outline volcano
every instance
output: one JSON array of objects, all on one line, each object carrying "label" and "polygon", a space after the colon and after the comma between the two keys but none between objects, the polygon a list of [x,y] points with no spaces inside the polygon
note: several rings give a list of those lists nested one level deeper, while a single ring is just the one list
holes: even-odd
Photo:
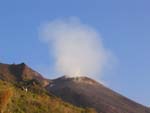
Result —
[{"label": "volcano", "polygon": [[150,113],[150,110],[146,107],[135,102],[117,93],[108,88],[96,81],[90,78],[86,77],[66,78],[68,77],[62,76],[64,77],[61,77],[52,81],[52,82],[47,88],[49,91],[50,92],[68,102],[74,105],[82,107],[91,107],[96,109],[98,113]]},{"label": "volcano", "polygon": [[[0,63],[0,81],[5,83],[7,81],[6,83],[14,84],[16,84],[13,86],[17,89],[16,90],[20,91],[18,85],[24,86],[24,87],[28,87],[30,92],[35,93],[34,91],[38,92],[38,95],[40,94],[39,92],[45,91],[46,90],[48,96],[53,95],[55,99],[58,96],[62,100],[73,105],[83,108],[94,108],[97,112],[98,113],[150,113],[150,109],[149,108],[131,100],[124,96],[106,87],[102,84],[90,78],[83,76],[85,77],[75,77],[69,78],[65,76],[63,76],[59,78],[51,80],[46,78],[34,70],[24,63],[18,64],[4,64]],[[32,83],[26,86],[23,85],[27,85],[24,83]],[[39,88],[35,90],[31,90],[35,88],[34,87]],[[67,107],[68,104],[63,104]],[[36,82],[39,84],[34,84]],[[60,112],[63,113],[67,113],[65,112]],[[15,87],[16,85],[17,83],[17,87]],[[71,112],[66,112],[69,113]],[[94,112],[89,112],[92,113]]]}]

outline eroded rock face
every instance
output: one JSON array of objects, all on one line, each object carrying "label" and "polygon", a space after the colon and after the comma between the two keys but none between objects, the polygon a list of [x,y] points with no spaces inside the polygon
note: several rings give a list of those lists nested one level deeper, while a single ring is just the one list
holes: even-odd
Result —
[{"label": "eroded rock face", "polygon": [[51,81],[53,82],[46,88],[52,93],[60,97],[65,101],[69,102],[75,105],[85,107],[90,107],[95,108],[98,112],[99,113],[150,113],[150,110],[146,107],[139,104],[113,91],[101,84],[87,77],[84,77],[68,78],[64,76],[57,79]]},{"label": "eroded rock face", "polygon": [[44,87],[48,85],[49,84],[49,80],[44,78],[42,75],[32,69],[24,63],[18,64],[14,64],[8,65],[10,64],[4,64],[0,63],[0,79],[1,79],[12,82],[18,82],[28,80],[35,80],[42,84],[43,86]]}]

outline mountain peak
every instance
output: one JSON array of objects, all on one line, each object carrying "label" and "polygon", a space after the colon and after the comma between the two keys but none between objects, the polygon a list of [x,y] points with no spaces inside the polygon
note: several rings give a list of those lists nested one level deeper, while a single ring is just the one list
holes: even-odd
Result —
[{"label": "mountain peak", "polygon": [[16,64],[12,63],[14,64],[6,64],[0,63],[0,79],[8,81],[15,82],[27,80],[36,80],[40,83],[44,85],[42,86],[45,86],[49,84],[49,80],[45,79],[42,75],[32,69],[27,65],[24,63]]},{"label": "mountain peak", "polygon": [[[50,92],[57,96],[61,98],[65,101],[73,104],[74,105],[82,107],[90,107],[95,108],[98,112],[99,113],[141,113],[150,113],[145,107],[123,96],[115,92],[99,83],[94,80],[90,78],[85,76],[79,77],[68,77],[64,76],[53,80],[52,81],[47,88],[49,91]],[[145,111],[146,110],[148,111]]]},{"label": "mountain peak", "polygon": [[32,69],[24,63],[16,64],[6,64],[0,63],[0,80],[8,81],[12,83],[19,83],[17,82],[25,83],[29,82],[33,85],[35,85],[34,83],[38,84],[41,88],[45,88],[51,93],[56,96],[60,97],[63,100],[77,106],[87,108],[87,107],[92,108],[93,108],[99,113],[150,113],[150,110],[146,107],[135,102],[117,93],[106,87],[94,80],[88,77],[84,76],[72,77],[66,76],[66,75],[53,80],[48,80],[43,77],[37,72]]},{"label": "mountain peak", "polygon": [[70,77],[65,75],[56,79],[53,80],[56,82],[73,82],[78,83],[91,84],[92,85],[93,84],[97,84],[99,83],[94,80],[86,76],[74,77]]},{"label": "mountain peak", "polygon": [[27,68],[29,66],[23,62],[19,64],[14,64],[16,63],[10,64],[13,66],[22,67],[23,68]]}]

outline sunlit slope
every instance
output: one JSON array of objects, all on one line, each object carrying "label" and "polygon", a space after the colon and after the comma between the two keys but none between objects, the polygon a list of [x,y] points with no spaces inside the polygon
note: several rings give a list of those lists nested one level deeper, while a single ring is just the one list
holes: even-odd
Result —
[{"label": "sunlit slope", "polygon": [[90,109],[85,109],[77,107],[74,106],[68,103],[63,102],[61,99],[57,98],[54,96],[47,93],[44,89],[40,89],[38,85],[39,84],[37,84],[33,86],[28,85],[28,91],[23,90],[21,87],[26,86],[22,83],[15,85],[13,85],[5,81],[1,81],[0,79],[0,109],[1,113],[39,113],[95,113],[94,110]]}]

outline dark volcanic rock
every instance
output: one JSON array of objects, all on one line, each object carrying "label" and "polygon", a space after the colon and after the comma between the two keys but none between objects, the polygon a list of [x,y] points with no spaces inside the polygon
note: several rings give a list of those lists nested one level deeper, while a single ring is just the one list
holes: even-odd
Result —
[{"label": "dark volcanic rock", "polygon": [[99,113],[150,113],[150,111],[148,108],[137,103],[107,88],[101,84],[87,77],[70,78],[66,78],[65,76],[60,78],[53,80],[53,82],[46,88],[55,95],[56,95],[60,97],[65,101],[69,102],[75,105],[83,107],[91,107],[95,108],[98,112]]},{"label": "dark volcanic rock", "polygon": [[11,82],[17,82],[29,80],[35,80],[42,84],[44,87],[49,84],[49,81],[46,79],[41,75],[37,72],[32,69],[25,64],[24,63],[18,64],[14,64],[8,65],[10,64],[4,64],[0,63],[0,79]]}]

